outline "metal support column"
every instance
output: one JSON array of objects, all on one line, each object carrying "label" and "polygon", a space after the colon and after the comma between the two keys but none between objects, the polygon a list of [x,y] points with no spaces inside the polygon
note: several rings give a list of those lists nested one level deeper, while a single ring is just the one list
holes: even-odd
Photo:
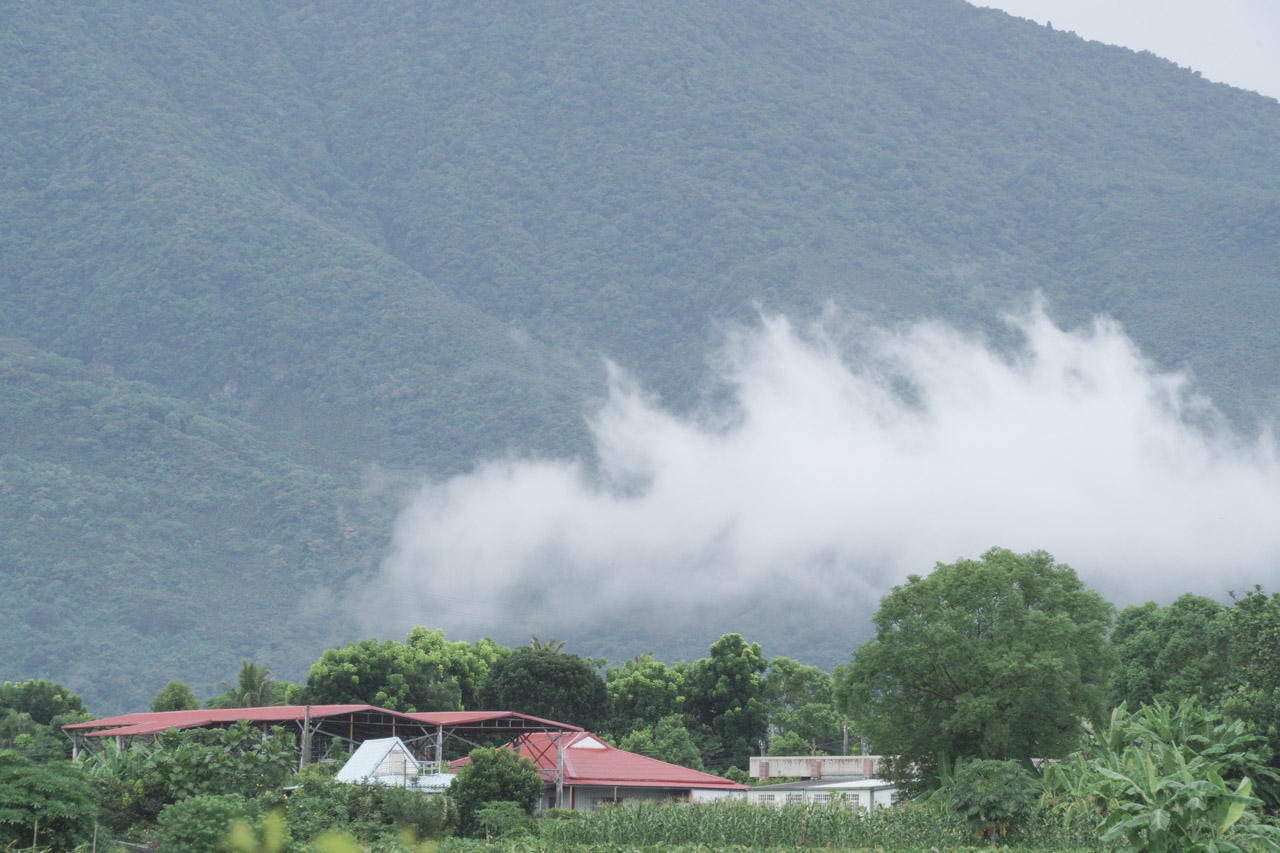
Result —
[{"label": "metal support column", "polygon": [[556,774],[555,778],[556,788],[556,797],[555,801],[557,810],[563,808],[563,784],[564,780],[563,765],[563,732],[558,732],[556,736]]},{"label": "metal support column", "polygon": [[304,709],[304,719],[301,740],[301,752],[299,764],[300,769],[310,763],[311,743],[310,706],[306,705]]}]

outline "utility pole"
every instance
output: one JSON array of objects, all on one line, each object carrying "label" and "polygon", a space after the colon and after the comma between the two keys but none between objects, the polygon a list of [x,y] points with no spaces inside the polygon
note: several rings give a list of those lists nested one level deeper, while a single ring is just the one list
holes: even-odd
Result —
[{"label": "utility pole", "polygon": [[311,741],[310,712],[309,704],[304,707],[304,723],[301,740],[301,751],[299,767],[303,767],[310,763]]}]

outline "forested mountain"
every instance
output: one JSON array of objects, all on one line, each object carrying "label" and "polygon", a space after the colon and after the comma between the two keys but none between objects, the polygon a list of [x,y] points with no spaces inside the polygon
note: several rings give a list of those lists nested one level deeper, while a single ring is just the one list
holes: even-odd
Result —
[{"label": "forested mountain", "polygon": [[932,314],[963,324],[988,324],[1011,297],[1039,288],[1064,321],[1108,311],[1165,365],[1190,365],[1222,406],[1241,414],[1265,405],[1277,385],[1276,276],[1280,266],[1280,103],[1206,81],[1171,64],[950,0],[659,3],[311,2],[300,0],[18,2],[0,8],[0,320],[5,378],[0,388],[0,575],[6,612],[2,677],[49,676],[74,686],[99,710],[139,704],[172,676],[211,686],[247,654],[272,662],[284,677],[344,630],[340,608],[300,609],[311,582],[335,584],[380,560],[395,502],[363,488],[367,466],[440,477],[502,453],[582,453],[584,412],[601,387],[601,356],[616,358],[677,406],[695,400],[710,328],[764,308],[809,316],[829,303],[893,318]]}]

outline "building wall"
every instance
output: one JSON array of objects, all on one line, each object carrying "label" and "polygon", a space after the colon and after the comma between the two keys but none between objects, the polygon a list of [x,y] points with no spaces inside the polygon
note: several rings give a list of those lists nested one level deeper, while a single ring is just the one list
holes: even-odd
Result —
[{"label": "building wall", "polygon": [[878,788],[866,788],[847,790],[826,790],[819,788],[813,788],[797,790],[767,790],[753,789],[747,792],[748,802],[755,804],[781,806],[788,804],[802,802],[825,805],[835,802],[854,808],[887,807],[895,803],[896,791],[891,787],[886,786]]},{"label": "building wall", "polygon": [[759,756],[749,758],[749,775],[753,778],[765,779],[784,777],[795,777],[807,779],[856,776],[875,778],[880,756]]},{"label": "building wall", "polygon": [[380,777],[398,777],[413,776],[417,775],[417,770],[400,747],[396,746],[388,752],[371,776]]}]

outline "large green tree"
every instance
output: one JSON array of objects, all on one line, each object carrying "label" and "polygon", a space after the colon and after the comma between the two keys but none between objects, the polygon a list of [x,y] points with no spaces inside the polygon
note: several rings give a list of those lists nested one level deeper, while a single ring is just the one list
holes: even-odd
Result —
[{"label": "large green tree", "polygon": [[198,709],[201,705],[189,685],[179,680],[172,680],[159,690],[150,705],[150,710],[160,712]]},{"label": "large green tree", "polygon": [[493,664],[480,692],[479,700],[483,708],[490,710],[509,710],[568,723],[593,730],[601,729],[608,719],[608,697],[603,680],[591,665],[578,656],[544,648],[521,647]]},{"label": "large green tree", "polygon": [[616,738],[621,738],[634,731],[651,728],[662,719],[682,712],[684,703],[684,675],[682,670],[671,667],[647,654],[626,660],[620,667],[609,667],[605,673],[606,689],[609,696],[611,720],[607,730]]},{"label": "large green tree", "polygon": [[68,714],[86,714],[87,710],[81,698],[63,685],[41,679],[34,679],[22,682],[5,682],[0,688],[0,710],[12,709],[30,716],[37,724],[48,725],[56,718]]},{"label": "large green tree", "polygon": [[61,725],[93,719],[81,698],[62,685],[41,679],[36,679],[18,683],[7,682],[0,686],[0,748],[15,747],[30,753],[53,754],[69,746],[61,730]]},{"label": "large green tree", "polygon": [[462,710],[461,693],[457,681],[446,674],[444,658],[440,651],[390,640],[380,643],[375,639],[367,639],[341,648],[327,650],[310,668],[305,692],[307,700],[315,704],[338,703],[363,703],[400,711],[418,712]]},{"label": "large green tree", "polygon": [[469,710],[478,708],[480,688],[493,664],[510,653],[510,649],[486,637],[471,644],[461,641],[448,641],[443,631],[417,626],[412,629],[406,639],[406,645],[419,652],[426,654],[428,659],[439,663],[446,679],[451,679],[457,686],[462,707]]},{"label": "large green tree", "polygon": [[769,717],[770,741],[769,754],[795,754],[794,749],[798,744],[804,754],[813,750],[825,754],[843,746],[844,717],[835,706],[834,683],[831,675],[814,666],[806,665],[785,657],[776,657],[771,660],[763,682],[763,697]]},{"label": "large green tree", "polygon": [[1212,701],[1219,691],[1226,664],[1221,653],[1228,631],[1226,608],[1211,599],[1187,593],[1165,607],[1152,602],[1125,607],[1118,615],[1109,642],[1116,656],[1117,664],[1110,684],[1109,701],[1114,706],[1124,703],[1133,708],[1156,701],[1170,702],[1190,695]]},{"label": "large green tree", "polygon": [[755,754],[759,742],[767,736],[768,716],[763,695],[762,675],[767,665],[759,644],[746,642],[739,634],[725,634],[710,646],[709,656],[690,665],[686,676],[688,709],[693,719],[714,734],[720,746],[715,757],[745,767],[749,756]]},{"label": "large green tree", "polygon": [[[1243,720],[1253,734],[1263,737],[1272,754],[1270,763],[1273,770],[1280,771],[1280,593],[1265,594],[1259,586],[1237,598],[1228,613],[1229,635],[1227,686],[1221,701],[1222,710],[1227,714]],[[1258,793],[1273,807],[1280,803],[1280,785],[1272,778],[1259,780]]]},{"label": "large green tree", "polygon": [[448,641],[443,631],[418,626],[412,629],[404,642],[369,639],[327,651],[310,667],[304,698],[312,703],[366,703],[403,711],[438,711],[474,709],[480,706],[479,691],[493,665],[511,652],[487,637],[472,644]]},{"label": "large green tree", "polygon": [[1085,588],[1070,567],[1056,564],[1047,552],[1018,553],[994,548],[977,559],[938,565],[927,577],[913,575],[883,598],[874,619],[876,636],[857,649],[850,664],[837,673],[839,699],[878,753],[896,757],[885,766],[890,778],[916,789],[936,783],[937,756],[982,756],[996,759],[1049,758],[1066,755],[1079,741],[1082,720],[1101,720],[1111,659],[1105,642],[1114,609],[1099,594]]}]

